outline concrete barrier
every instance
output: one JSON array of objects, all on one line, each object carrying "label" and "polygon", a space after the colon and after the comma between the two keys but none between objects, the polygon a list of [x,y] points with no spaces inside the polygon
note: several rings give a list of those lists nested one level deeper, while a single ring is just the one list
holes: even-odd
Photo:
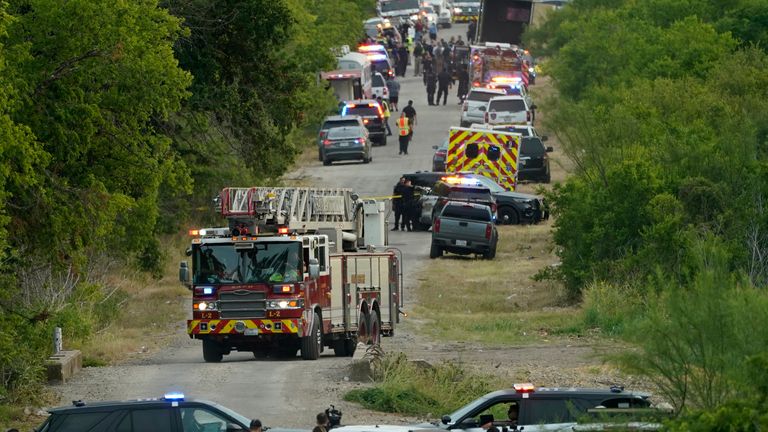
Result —
[{"label": "concrete barrier", "polygon": [[51,382],[65,382],[71,378],[82,369],[82,353],[78,350],[72,350],[70,351],[61,351],[51,356],[46,362],[48,381]]}]

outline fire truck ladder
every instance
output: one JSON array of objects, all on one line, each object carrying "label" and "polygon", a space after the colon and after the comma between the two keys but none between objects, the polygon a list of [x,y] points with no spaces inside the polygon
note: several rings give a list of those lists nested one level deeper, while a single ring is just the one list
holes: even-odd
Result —
[{"label": "fire truck ladder", "polygon": [[339,244],[343,241],[354,243],[362,238],[362,207],[353,191],[345,188],[251,187],[230,187],[222,190],[217,201],[220,213],[230,220],[230,230],[247,228],[251,232],[266,232],[273,231],[280,227],[287,227],[291,232],[304,233],[326,233]]}]

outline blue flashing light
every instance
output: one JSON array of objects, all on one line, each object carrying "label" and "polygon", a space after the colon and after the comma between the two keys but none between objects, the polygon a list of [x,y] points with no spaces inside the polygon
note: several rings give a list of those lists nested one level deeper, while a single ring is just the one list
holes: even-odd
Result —
[{"label": "blue flashing light", "polygon": [[387,60],[388,58],[389,57],[385,54],[369,54],[368,57],[371,61],[376,61]]},{"label": "blue flashing light", "polygon": [[203,292],[203,295],[212,295],[214,292],[214,288],[212,287],[204,287],[202,288]]},{"label": "blue flashing light", "polygon": [[183,401],[185,397],[183,393],[179,392],[169,392],[171,393],[166,393],[164,396],[164,400],[171,401]]},{"label": "blue flashing light", "polygon": [[342,110],[341,113],[342,116],[347,115],[347,111],[348,107],[345,105]]}]

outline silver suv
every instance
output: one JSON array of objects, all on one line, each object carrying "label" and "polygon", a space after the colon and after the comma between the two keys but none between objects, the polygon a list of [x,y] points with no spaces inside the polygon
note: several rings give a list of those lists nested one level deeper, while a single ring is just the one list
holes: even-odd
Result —
[{"label": "silver suv", "polygon": [[462,109],[460,127],[468,127],[473,123],[484,123],[484,114],[486,110],[488,101],[493,97],[502,96],[506,94],[504,90],[498,89],[492,89],[477,87],[471,89],[464,101]]}]

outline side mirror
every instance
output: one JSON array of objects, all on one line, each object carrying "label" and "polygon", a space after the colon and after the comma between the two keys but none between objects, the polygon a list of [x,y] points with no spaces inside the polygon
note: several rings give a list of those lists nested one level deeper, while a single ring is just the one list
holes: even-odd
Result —
[{"label": "side mirror", "polygon": [[486,111],[486,107],[484,106],[482,106],[478,108],[480,109],[478,110],[482,111]]},{"label": "side mirror", "polygon": [[548,140],[548,136],[541,136],[540,138],[542,142],[546,142]]},{"label": "side mirror", "polygon": [[318,260],[314,258],[313,258],[309,260],[309,270],[310,278],[312,279],[316,279],[320,276],[319,275],[320,268]]},{"label": "side mirror", "polygon": [[450,423],[451,422],[451,418],[449,415],[445,415],[441,417],[441,422],[446,425]]},{"label": "side mirror", "polygon": [[244,429],[240,426],[236,424],[230,423],[228,423],[226,428],[226,432],[247,432],[247,429]]},{"label": "side mirror", "polygon": [[546,146],[546,152],[553,152],[553,148],[552,146],[548,146],[547,148]]},{"label": "side mirror", "polygon": [[191,287],[188,263],[186,261],[182,261],[179,265],[179,279],[181,283],[191,289]]}]

